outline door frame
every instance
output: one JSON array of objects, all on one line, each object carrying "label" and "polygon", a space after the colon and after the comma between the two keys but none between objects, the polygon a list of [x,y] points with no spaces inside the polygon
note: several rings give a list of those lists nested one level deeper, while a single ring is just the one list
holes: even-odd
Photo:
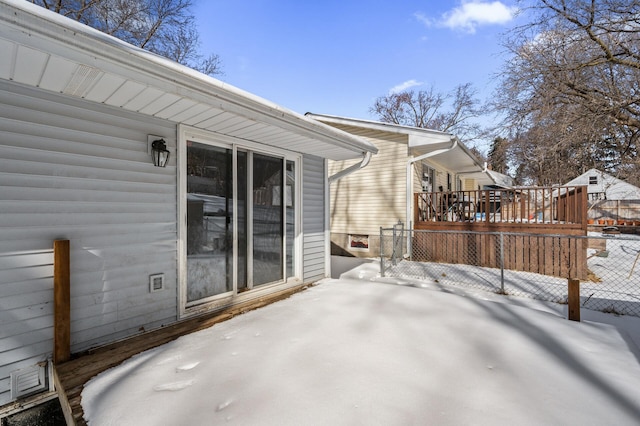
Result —
[{"label": "door frame", "polygon": [[[302,189],[303,163],[301,154],[223,135],[198,129],[183,125],[178,125],[177,140],[178,221],[177,225],[178,241],[178,277],[177,284],[178,314],[179,318],[188,317],[209,311],[231,306],[285,288],[301,284],[303,280],[302,261],[303,250],[302,225]],[[196,303],[187,303],[187,202],[186,191],[187,185],[186,166],[187,141],[191,141],[226,148],[232,150],[233,180],[233,212],[234,216],[233,239],[233,290],[201,300]],[[283,179],[286,186],[286,161],[295,161],[295,183],[294,194],[295,218],[293,252],[294,256],[294,272],[292,277],[286,277],[286,259],[287,255],[286,222],[283,228],[283,267],[285,280],[262,285],[252,289],[251,262],[247,265],[248,282],[246,291],[238,293],[238,229],[236,217],[238,196],[237,191],[237,150],[243,150],[252,155],[253,152],[281,157],[283,161],[285,174]],[[251,233],[251,208],[247,207],[247,231],[249,243],[246,251],[251,250],[253,237]],[[282,202],[283,216],[286,220],[286,202]],[[286,193],[286,187],[281,189]],[[249,165],[250,154],[247,159]]]}]

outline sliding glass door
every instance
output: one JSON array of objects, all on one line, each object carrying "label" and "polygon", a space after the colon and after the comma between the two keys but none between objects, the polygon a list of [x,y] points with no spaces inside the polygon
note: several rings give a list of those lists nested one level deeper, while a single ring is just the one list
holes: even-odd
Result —
[{"label": "sliding glass door", "polygon": [[296,276],[296,195],[296,161],[288,159],[283,155],[274,155],[236,146],[191,141],[187,141],[185,174],[186,190],[186,306],[202,303],[221,295],[231,295],[268,284],[282,282]]}]

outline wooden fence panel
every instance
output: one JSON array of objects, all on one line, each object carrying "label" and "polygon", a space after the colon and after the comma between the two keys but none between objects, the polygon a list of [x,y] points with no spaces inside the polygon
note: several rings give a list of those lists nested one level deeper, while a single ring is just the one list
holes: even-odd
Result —
[{"label": "wooden fence panel", "polygon": [[640,223],[640,200],[601,200],[597,201],[588,201],[588,217],[595,220],[600,219],[611,219],[616,220],[619,222],[636,222]]},{"label": "wooden fence panel", "polygon": [[[586,246],[581,238],[553,235],[513,235],[505,234],[504,239],[503,253],[504,268],[510,270],[530,272],[559,277],[586,279]],[[474,265],[492,268],[500,268],[501,263],[500,252],[500,234],[459,233],[415,232],[413,239],[413,260],[418,261]]]},{"label": "wooden fence panel", "polygon": [[530,251],[531,243],[531,237],[529,236],[524,236],[523,239],[523,270],[526,271],[530,270],[531,266],[531,249]]},{"label": "wooden fence panel", "polygon": [[566,277],[570,277],[570,268],[571,264],[570,260],[569,243],[569,239],[559,239],[559,246],[560,250],[559,257],[559,276]]}]

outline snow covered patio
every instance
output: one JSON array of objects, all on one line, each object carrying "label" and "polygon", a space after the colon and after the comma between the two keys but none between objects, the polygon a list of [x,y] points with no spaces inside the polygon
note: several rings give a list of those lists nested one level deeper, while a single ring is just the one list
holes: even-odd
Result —
[{"label": "snow covered patio", "polygon": [[259,425],[342,424],[437,424],[441,425],[638,424],[640,420],[640,319],[583,310],[581,323],[566,320],[565,306],[484,293],[445,289],[418,281],[378,278],[376,262],[362,265],[289,298],[239,316],[142,353],[92,379],[85,387],[81,397],[86,420],[92,425],[223,424]]}]

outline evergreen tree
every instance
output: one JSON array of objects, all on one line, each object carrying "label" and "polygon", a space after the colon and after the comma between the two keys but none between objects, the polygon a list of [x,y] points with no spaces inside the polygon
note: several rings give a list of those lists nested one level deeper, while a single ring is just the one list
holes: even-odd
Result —
[{"label": "evergreen tree", "polygon": [[490,148],[487,159],[491,169],[499,173],[508,174],[508,153],[509,145],[507,139],[502,137],[498,137],[493,140]]}]

